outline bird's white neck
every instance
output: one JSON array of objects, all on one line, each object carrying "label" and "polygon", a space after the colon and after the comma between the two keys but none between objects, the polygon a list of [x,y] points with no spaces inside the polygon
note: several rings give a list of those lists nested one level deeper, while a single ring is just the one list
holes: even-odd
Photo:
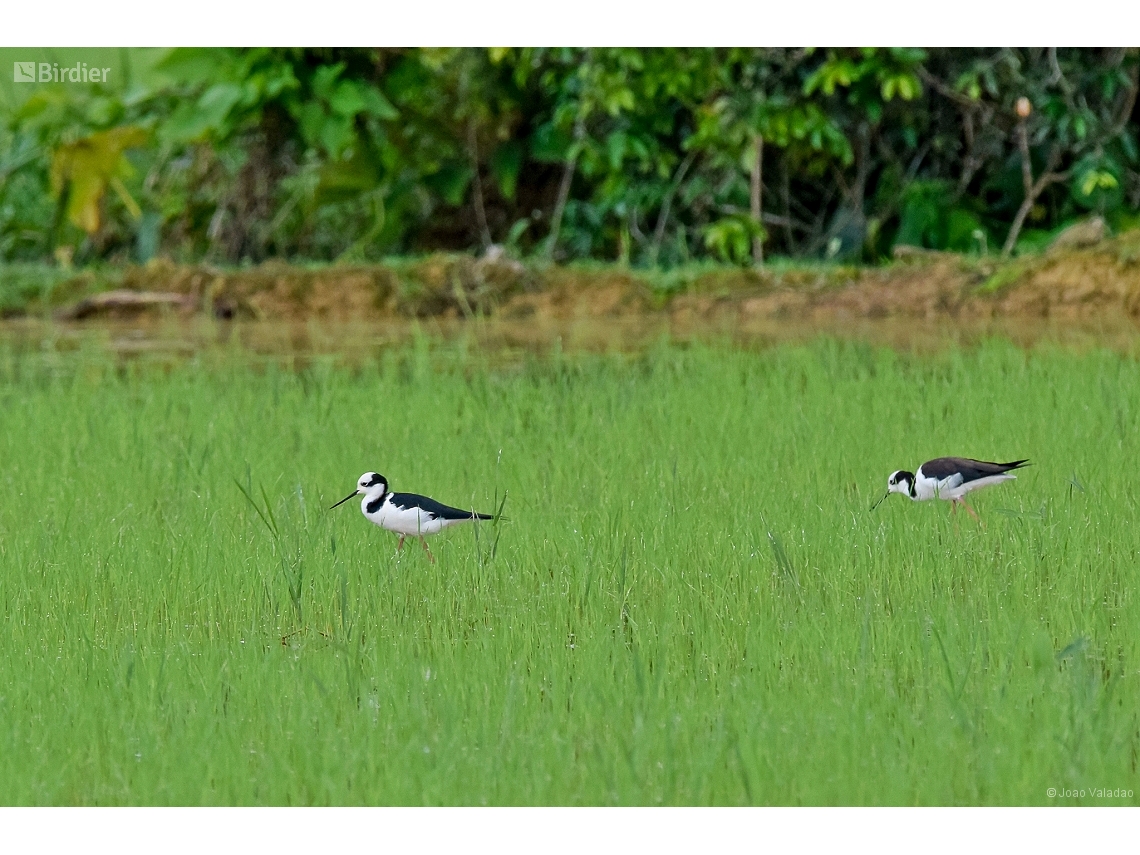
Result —
[{"label": "bird's white neck", "polygon": [[372,500],[383,497],[387,492],[386,488],[381,485],[376,485],[378,486],[371,487],[363,491],[362,492],[365,498]]},{"label": "bird's white neck", "polygon": [[368,514],[368,505],[383,499],[388,492],[383,485],[377,485],[362,491],[362,497],[361,504],[362,512]]}]

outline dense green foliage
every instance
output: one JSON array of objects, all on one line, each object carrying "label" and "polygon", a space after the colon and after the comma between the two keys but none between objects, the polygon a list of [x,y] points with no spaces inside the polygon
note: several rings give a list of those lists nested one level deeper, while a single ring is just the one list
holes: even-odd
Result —
[{"label": "dense green foliage", "polygon": [[[1054,229],[1091,210],[1119,226],[1134,223],[1140,203],[1140,167],[1135,110],[1140,55],[1125,49],[297,49],[122,51],[106,84],[12,84],[7,87],[0,143],[0,260],[145,260],[160,252],[179,260],[361,259],[438,249],[482,250],[493,243],[558,259],[606,258],[653,266],[709,256],[743,264],[763,254],[876,260],[901,244],[982,252],[1038,244]],[[60,66],[87,56],[80,51],[56,51]]]},{"label": "dense green foliage", "polygon": [[[1140,660],[1135,468],[1140,364],[1111,353],[1023,352],[1000,342],[923,358],[824,342],[757,352],[662,347],[640,357],[559,357],[494,368],[464,349],[400,348],[354,370],[317,360],[291,371],[234,357],[152,369],[87,353],[0,353],[0,595],[5,629],[0,647],[0,804],[482,804],[1048,804],[1047,788],[1086,789],[1085,804],[1137,803],[1094,795],[1091,787],[1140,789]],[[379,468],[399,487],[487,509],[506,493],[508,522],[447,532],[434,540],[438,565],[366,522],[353,505],[326,512],[367,468]],[[1016,481],[977,496],[985,529],[939,502],[913,504],[897,496],[869,513],[890,471],[944,452],[1034,460]]]}]

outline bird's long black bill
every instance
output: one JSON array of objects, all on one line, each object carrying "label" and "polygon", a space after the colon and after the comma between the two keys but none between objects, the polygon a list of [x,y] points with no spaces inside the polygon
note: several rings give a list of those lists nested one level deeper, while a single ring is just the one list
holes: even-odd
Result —
[{"label": "bird's long black bill", "polygon": [[359,494],[359,491],[355,491],[350,494],[330,507],[329,510],[335,509],[337,507],[353,498]]},{"label": "bird's long black bill", "polygon": [[870,508],[870,512],[871,511],[875,510],[878,506],[880,504],[890,495],[889,489],[884,495]]}]

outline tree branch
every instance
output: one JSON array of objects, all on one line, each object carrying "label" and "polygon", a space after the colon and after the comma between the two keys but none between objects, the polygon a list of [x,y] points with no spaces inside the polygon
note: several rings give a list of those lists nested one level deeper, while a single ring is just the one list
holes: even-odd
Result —
[{"label": "tree branch", "polygon": [[[882,222],[892,216],[902,200],[909,184],[914,181],[923,161],[931,148],[932,142],[928,140],[918,150],[912,158],[903,175],[899,189],[892,197],[890,201],[879,210],[876,214]],[[897,164],[901,166],[901,159],[896,157],[886,144],[880,140],[880,151],[886,155]]]},{"label": "tree branch", "polygon": [[921,79],[937,92],[955,103],[967,108],[974,109],[979,103],[948,86],[924,67],[920,66],[917,71]]},{"label": "tree branch", "polygon": [[1032,193],[1033,181],[1031,160],[1028,142],[1027,122],[1023,119],[1019,123],[1017,131],[1018,143],[1021,155],[1021,159],[1023,187],[1026,198]]},{"label": "tree branch", "polygon": [[781,171],[781,183],[785,212],[784,223],[786,244],[788,254],[794,254],[795,245],[791,228],[791,205],[790,176],[786,155],[780,157]]},{"label": "tree branch", "polygon": [[580,145],[585,136],[585,112],[580,109],[575,122],[573,137],[574,141],[572,154],[565,164],[554,209],[552,214],[550,230],[545,254],[547,258],[552,258],[559,238],[561,224],[578,158],[580,153]]},{"label": "tree branch", "polygon": [[1073,91],[1073,87],[1066,78],[1059,64],[1056,47],[1050,47],[1047,51],[1048,60],[1052,71],[1052,75],[1045,85],[1059,85],[1061,89],[1067,96],[1071,96]]},{"label": "tree branch", "polygon": [[485,212],[479,164],[475,123],[472,118],[468,123],[468,139],[469,155],[474,173],[473,186],[473,202],[483,250],[491,245],[492,240]]},{"label": "tree branch", "polygon": [[[764,211],[761,222],[786,228],[794,228],[806,233],[811,232],[811,226],[801,221]],[[745,213],[744,209],[739,206],[728,203],[722,203],[714,206],[716,211],[728,216],[739,216]]]},{"label": "tree branch", "polygon": [[662,206],[657,220],[650,252],[650,266],[656,266],[660,247],[663,240],[673,198],[675,194],[696,157],[697,151],[693,150],[686,157],[679,166],[662,202]]},{"label": "tree branch", "polygon": [[[755,134],[754,141],[756,152],[751,174],[750,189],[750,211],[752,218],[757,225],[762,228],[762,174],[763,138],[762,134]],[[752,246],[753,262],[758,267],[763,265],[763,241],[761,236],[758,234],[753,237]]]},{"label": "tree branch", "polygon": [[[967,149],[962,162],[962,170],[954,197],[955,201],[961,198],[966,192],[974,176],[983,165],[983,158],[977,155],[977,136],[974,129],[974,110],[963,110],[963,131],[967,144]],[[993,112],[992,108],[986,107],[978,109],[981,126],[988,126]]]},{"label": "tree branch", "polygon": [[1022,168],[1026,194],[1022,203],[1017,212],[1002,250],[1002,258],[1008,258],[1014,247],[1020,231],[1037,198],[1051,184],[1068,178],[1068,172],[1057,173],[1052,171],[1056,166],[1060,158],[1059,149],[1055,146],[1051,149],[1046,168],[1036,182],[1033,181],[1024,120],[1019,125],[1019,144],[1022,154]]},{"label": "tree branch", "polygon": [[1140,64],[1132,68],[1131,83],[1119,115],[1110,132],[1110,137],[1118,136],[1124,131],[1135,107],[1137,96],[1140,91]]}]

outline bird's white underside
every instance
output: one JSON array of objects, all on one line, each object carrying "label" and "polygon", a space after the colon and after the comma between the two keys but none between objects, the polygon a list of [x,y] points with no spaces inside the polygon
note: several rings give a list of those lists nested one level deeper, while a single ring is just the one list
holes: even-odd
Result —
[{"label": "bird's white underside", "polygon": [[915,499],[920,501],[938,498],[945,500],[955,500],[976,489],[1016,479],[1015,475],[1004,473],[985,477],[963,483],[963,477],[957,473],[941,480],[925,476],[920,467],[915,477]]},{"label": "bird's white underside", "polygon": [[438,518],[418,508],[401,509],[393,504],[390,499],[386,499],[379,509],[374,513],[368,513],[367,506],[372,499],[365,497],[361,504],[362,512],[367,519],[386,530],[407,536],[424,536],[434,534],[453,524],[469,521],[465,519],[457,520]]}]

